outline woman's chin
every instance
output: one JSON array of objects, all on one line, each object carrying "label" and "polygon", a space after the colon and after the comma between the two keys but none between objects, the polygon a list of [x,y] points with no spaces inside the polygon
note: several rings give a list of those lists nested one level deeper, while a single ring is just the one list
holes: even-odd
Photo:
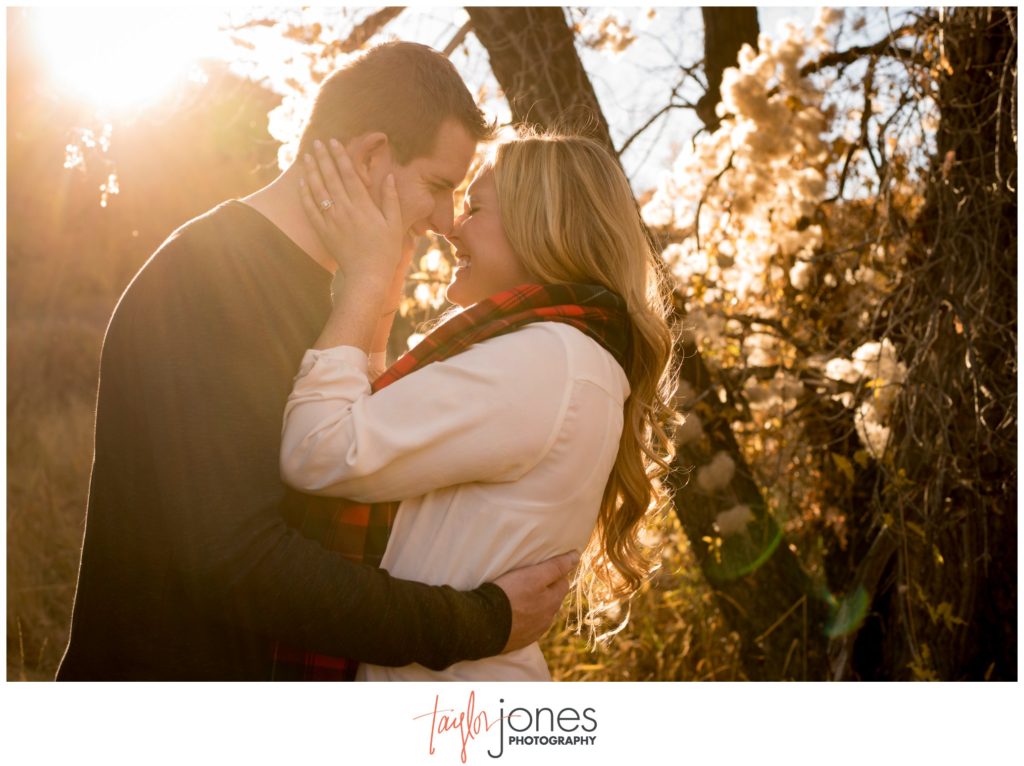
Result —
[{"label": "woman's chin", "polygon": [[457,277],[448,286],[446,290],[446,300],[452,304],[464,308],[471,305],[472,301],[468,300],[467,291],[464,285],[460,285]]}]

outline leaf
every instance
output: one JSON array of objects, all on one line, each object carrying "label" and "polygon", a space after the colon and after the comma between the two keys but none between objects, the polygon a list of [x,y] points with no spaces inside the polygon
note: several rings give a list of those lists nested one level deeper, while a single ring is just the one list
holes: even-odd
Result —
[{"label": "leaf", "polygon": [[957,625],[965,625],[966,621],[952,613],[952,604],[948,602],[941,602],[930,615],[934,623],[941,620],[946,628],[951,630]]},{"label": "leaf", "polygon": [[785,102],[786,106],[789,110],[794,112],[799,111],[805,107],[805,105],[801,99],[795,95],[790,95],[786,96]]},{"label": "leaf", "polygon": [[853,465],[849,459],[843,455],[833,452],[831,454],[833,462],[838,470],[842,472],[843,474],[852,485],[854,481],[855,474]]},{"label": "leaf", "polygon": [[255,50],[256,46],[249,41],[237,36],[230,36],[230,41],[234,44],[238,46],[247,50]]},{"label": "leaf", "polygon": [[939,679],[935,671],[929,667],[916,661],[909,663],[908,666],[914,675],[914,679],[918,681],[938,681]]}]

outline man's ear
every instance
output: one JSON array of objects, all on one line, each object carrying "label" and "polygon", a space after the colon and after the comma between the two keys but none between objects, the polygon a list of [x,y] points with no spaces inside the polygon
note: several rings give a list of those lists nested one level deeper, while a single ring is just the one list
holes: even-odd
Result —
[{"label": "man's ear", "polygon": [[369,189],[377,189],[391,169],[393,160],[389,140],[386,134],[379,132],[372,132],[359,135],[351,140],[347,149],[357,173]]}]

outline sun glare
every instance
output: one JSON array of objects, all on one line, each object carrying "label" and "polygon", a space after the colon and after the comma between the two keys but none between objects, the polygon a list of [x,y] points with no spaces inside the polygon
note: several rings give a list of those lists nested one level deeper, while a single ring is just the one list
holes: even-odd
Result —
[{"label": "sun glare", "polygon": [[86,10],[78,8],[40,8],[35,10],[35,35],[40,44],[40,51],[51,71],[56,85],[68,95],[77,97],[100,111],[121,111],[143,108],[156,103],[176,85],[189,77],[200,57],[214,55],[218,39],[215,15],[200,8],[166,9],[124,7]]}]

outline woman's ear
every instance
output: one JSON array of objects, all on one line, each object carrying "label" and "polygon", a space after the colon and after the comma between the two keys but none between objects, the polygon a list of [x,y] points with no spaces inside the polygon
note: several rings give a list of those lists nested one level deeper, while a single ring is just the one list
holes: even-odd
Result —
[{"label": "woman's ear", "polygon": [[350,143],[348,150],[349,154],[357,173],[368,189],[378,189],[386,176],[391,170],[392,157],[389,140],[386,134],[379,132],[371,132],[355,137]]}]

